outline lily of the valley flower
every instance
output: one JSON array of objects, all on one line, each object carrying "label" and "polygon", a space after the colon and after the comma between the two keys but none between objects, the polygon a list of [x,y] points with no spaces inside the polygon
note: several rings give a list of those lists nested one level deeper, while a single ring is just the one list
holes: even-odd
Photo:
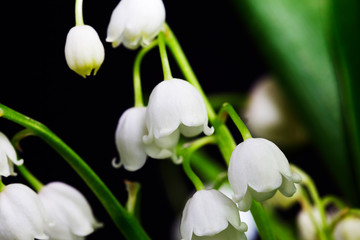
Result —
[{"label": "lily of the valley flower", "polygon": [[42,204],[37,194],[28,187],[22,184],[8,184],[0,193],[0,239],[4,240],[25,239],[48,239],[48,235],[45,235],[44,230],[47,225],[45,212]]},{"label": "lily of the valley flower", "polygon": [[360,239],[360,227],[359,229],[360,223],[360,216],[350,216],[346,217],[337,224],[334,231],[334,236],[335,240],[356,240]]},{"label": "lily of the valley flower", "polygon": [[42,187],[38,194],[43,205],[49,217],[49,220],[54,223],[46,228],[45,231],[52,239],[61,240],[77,240],[90,234],[97,228],[101,226],[101,224],[97,222],[93,215],[90,205],[81,193],[73,187],[61,182],[52,182]]},{"label": "lily of the valley flower", "polygon": [[94,76],[96,74],[104,60],[105,53],[103,45],[96,31],[91,26],[87,25],[77,25],[70,29],[67,36],[66,40],[65,49],[65,55],[66,61],[70,69],[71,69],[80,75],[84,77],[89,76],[93,72]]},{"label": "lily of the valley flower", "polygon": [[229,182],[234,192],[234,200],[239,203],[239,209],[243,211],[249,210],[251,205],[252,199],[259,201],[263,201],[272,197],[278,189],[284,195],[288,197],[292,196],[296,190],[294,183],[298,183],[301,181],[301,177],[297,173],[292,173],[287,159],[280,149],[273,143],[263,138],[249,138],[237,146],[234,150],[231,156],[228,171],[228,176]]},{"label": "lily of the valley flower", "polygon": [[165,20],[165,8],[162,0],[121,0],[120,2],[114,10],[112,14],[108,28],[106,42],[112,42],[113,47],[118,47],[122,42],[128,49],[135,49],[139,47],[139,45],[146,46],[155,38],[162,28]]},{"label": "lily of the valley flower", "polygon": [[147,132],[145,124],[145,119],[146,107],[134,107],[125,111],[121,116],[119,120],[115,135],[115,140],[116,144],[120,157],[120,164],[114,165],[116,167],[120,167],[122,164],[126,170],[131,171],[135,171],[141,168],[145,164],[147,156],[145,151],[145,147],[142,138]]},{"label": "lily of the valley flower", "polygon": [[204,101],[197,89],[188,82],[180,79],[171,79],[169,80],[163,81],[154,88],[150,96],[146,114],[146,124],[149,134],[144,136],[144,142],[148,145],[155,141],[157,147],[165,149],[170,149],[175,147],[180,137],[180,133],[187,137],[194,137],[202,132],[207,135],[211,135],[214,131],[214,129],[208,127],[208,117]]},{"label": "lily of the valley flower", "polygon": [[14,167],[13,164],[18,165],[18,166],[23,164],[23,160],[17,160],[17,155],[15,150],[7,137],[1,131],[0,133],[0,177],[2,176],[7,177],[11,175],[16,175],[14,171]]},{"label": "lily of the valley flower", "polygon": [[182,240],[188,240],[203,239],[214,240],[246,239],[244,232],[247,231],[247,225],[241,222],[239,212],[236,205],[233,201],[217,190],[200,190],[193,195],[187,202],[183,212],[180,229]]}]

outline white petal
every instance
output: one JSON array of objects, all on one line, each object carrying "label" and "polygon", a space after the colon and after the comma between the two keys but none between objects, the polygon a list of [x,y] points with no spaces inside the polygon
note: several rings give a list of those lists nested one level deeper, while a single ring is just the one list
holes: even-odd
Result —
[{"label": "white petal", "polygon": [[94,217],[90,206],[86,199],[79,191],[67,184],[59,182],[53,182],[46,185],[40,190],[39,195],[40,198],[43,203],[48,214],[55,223],[55,225],[47,229],[47,233],[53,238],[58,239],[63,239],[64,236],[70,236],[74,235],[74,240],[76,236],[85,236],[93,232],[95,228],[101,226]]},{"label": "white petal", "polygon": [[40,200],[35,192],[28,187],[22,184],[8,184],[0,194],[0,239],[4,240],[25,239],[32,239],[36,238],[41,239],[48,239],[43,230],[46,225],[45,212]]},{"label": "white petal", "polygon": [[6,177],[12,175],[16,175],[13,170],[13,164],[19,165],[23,165],[23,160],[19,160],[18,161],[16,152],[14,148],[7,137],[1,131],[0,134],[0,176],[4,176]]},{"label": "white petal", "polygon": [[242,231],[246,231],[247,227],[246,224],[241,223],[239,213],[234,202],[220,192],[215,190],[202,190],[195,193],[191,199],[189,199],[184,209],[180,228],[181,234],[183,239],[188,240],[192,239],[193,234],[197,236],[211,236],[220,233],[229,227],[229,223],[236,229]]},{"label": "white petal", "polygon": [[180,131],[187,136],[193,136],[198,134],[202,131],[206,132],[207,134],[212,133],[207,127],[208,120],[207,113],[204,101],[202,97],[195,87],[186,81],[179,79],[172,79],[163,81],[156,86],[151,93],[146,115],[146,124],[150,134],[153,134],[155,138],[160,138],[170,134],[180,127]]},{"label": "white petal", "polygon": [[[259,138],[250,138],[239,144],[235,149],[231,157],[228,171],[230,184],[235,192],[235,199],[239,200],[244,196],[247,190],[247,186],[254,190],[255,196],[253,197],[260,201],[266,196],[270,197],[272,192],[281,186],[282,182],[282,174],[292,176],[288,162],[283,153],[272,143],[267,140]],[[260,193],[270,193],[264,195]]]},{"label": "white petal", "polygon": [[131,171],[135,171],[141,168],[145,164],[147,156],[146,155],[142,138],[147,132],[145,124],[145,117],[146,107],[137,107],[135,108],[131,108],[125,111],[120,118],[116,131],[115,138],[117,148],[120,156],[120,160],[126,170]]},{"label": "white petal", "polygon": [[140,44],[144,46],[150,43],[150,42],[161,30],[165,20],[165,9],[162,0],[121,0],[112,13],[107,32],[107,37],[106,41],[113,42],[113,47],[118,47],[122,42],[128,49],[136,49]]}]

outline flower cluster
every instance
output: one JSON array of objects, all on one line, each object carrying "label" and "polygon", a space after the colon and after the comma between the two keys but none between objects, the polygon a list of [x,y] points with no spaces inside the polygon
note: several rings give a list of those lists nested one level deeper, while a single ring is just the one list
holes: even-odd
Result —
[{"label": "flower cluster", "polygon": [[203,133],[210,136],[214,130],[208,126],[208,118],[204,100],[194,86],[184,80],[178,79],[171,79],[160,82],[153,90],[150,96],[148,106],[146,107],[134,107],[127,110],[120,117],[115,136],[116,144],[120,155],[121,161],[117,166],[123,165],[127,170],[134,171],[140,169],[145,163],[147,156],[157,159],[171,158],[176,160],[177,158],[175,149],[179,141],[181,134],[187,137],[192,137]]},{"label": "flower cluster", "polygon": [[[37,193],[26,185],[18,183],[14,183],[5,185],[0,180],[0,239],[5,240],[10,240],[17,239],[21,240],[30,239],[44,239],[73,240],[81,238],[88,235],[101,225],[94,217],[89,204],[83,195],[79,191],[67,184],[60,182],[53,182],[41,187]],[[0,132],[0,151],[1,161],[0,170],[1,176],[7,177],[10,173],[14,173],[13,168],[13,163],[20,166],[24,161],[18,161],[15,149],[14,149],[6,136]]]},{"label": "flower cluster", "polygon": [[[286,196],[292,196],[296,190],[294,183],[299,183],[300,177],[296,174],[291,172],[289,164],[285,156],[275,144],[265,139],[259,138],[250,138],[239,144],[234,150],[230,160],[228,172],[229,182],[234,192],[232,199],[215,189],[205,190],[198,190],[186,204],[181,223],[181,237],[186,240],[208,237],[207,239],[246,239],[247,225],[240,220],[239,209],[246,212],[250,209],[252,200],[263,201],[272,197],[278,189]],[[164,75],[165,80],[160,82],[151,92],[147,106],[137,106],[127,109],[120,117],[115,135],[116,144],[120,157],[120,162],[112,164],[117,167],[123,166],[126,170],[135,171],[143,167],[148,157],[159,159],[172,158],[176,163],[180,158],[176,152],[181,136],[188,138],[196,137],[200,134],[210,135],[214,134],[214,128],[208,126],[208,114],[205,100],[196,87],[185,80],[174,78],[167,79]],[[135,49],[140,46],[147,46],[161,30],[164,23],[165,13],[162,1],[155,0],[144,2],[140,0],[122,0],[113,12],[108,29],[107,41],[111,42],[115,48],[122,43],[129,49]]]},{"label": "flower cluster", "polygon": [[[237,113],[229,104],[224,104],[217,115],[210,102],[202,90],[171,30],[165,22],[165,8],[162,0],[121,0],[113,11],[108,25],[106,41],[111,43],[114,48],[122,45],[131,51],[142,47],[135,61],[155,46],[159,47],[164,77],[151,91],[146,107],[143,103],[139,69],[134,68],[135,104],[121,114],[115,132],[115,142],[120,161],[113,160],[113,166],[118,168],[122,166],[128,171],[137,171],[145,165],[148,158],[157,159],[170,159],[177,164],[182,163],[185,173],[194,184],[196,191],[187,201],[183,210],[179,228],[182,240],[252,239],[256,233],[255,218],[260,230],[264,229],[267,217],[260,203],[273,198],[275,194],[281,198],[290,198],[296,193],[299,182],[310,190],[296,199],[302,204],[302,210],[299,214],[298,221],[301,236],[305,239],[327,239],[332,236],[336,239],[359,239],[360,231],[354,231],[359,224],[359,212],[347,213],[351,211],[341,207],[338,200],[334,200],[340,209],[334,217],[328,217],[325,203],[332,201],[320,199],[312,182],[301,170],[295,171],[296,167],[291,168],[288,159],[274,142],[290,146],[290,135],[294,136],[293,145],[306,142],[307,134],[284,102],[283,98],[273,81],[263,81],[253,92],[248,102],[246,114],[248,121],[246,126]],[[70,185],[60,182],[53,182],[43,185],[22,166],[23,160],[19,160],[16,152],[8,138],[0,131],[0,239],[7,240],[47,239],[68,240],[83,239],[102,225],[95,218],[88,202],[80,192]],[[83,77],[97,73],[105,58],[104,47],[95,29],[83,22],[81,1],[76,1],[75,6],[76,25],[68,32],[65,45],[65,59],[70,69]],[[101,201],[108,210],[119,211],[113,219],[117,226],[127,221],[125,232],[129,231],[128,238],[134,239],[134,234],[142,230],[132,215],[135,211],[137,190],[128,188],[129,194],[127,209],[123,210],[122,206],[106,187],[76,154],[69,153],[69,148],[46,129],[41,129],[41,136],[48,134],[46,140],[51,139],[59,152],[65,150],[70,159],[76,158],[75,169],[91,174],[83,174]],[[210,142],[218,146],[227,166],[225,177],[220,179],[218,174],[206,188],[199,176],[192,170],[191,159],[197,150]],[[1,181],[1,177],[15,176],[14,165],[23,173],[27,171],[28,179],[34,190],[24,184],[14,183],[6,185]],[[174,57],[185,76],[184,80],[172,77],[169,61],[167,57],[167,47],[171,49]],[[233,120],[242,137],[242,141],[237,145],[225,123],[228,116]],[[32,124],[25,125],[32,130],[40,130]],[[244,213],[250,214],[251,218],[244,221]],[[254,139],[247,127],[257,135]],[[225,187],[227,193],[220,188]],[[271,235],[268,239],[276,239]],[[0,117],[4,112],[1,108]],[[270,230],[266,234],[272,235]]]}]

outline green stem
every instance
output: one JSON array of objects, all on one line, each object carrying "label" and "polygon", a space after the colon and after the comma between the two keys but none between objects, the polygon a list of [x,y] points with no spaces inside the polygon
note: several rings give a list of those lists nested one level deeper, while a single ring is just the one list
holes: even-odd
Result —
[{"label": "green stem", "polygon": [[[217,144],[222,155],[227,165],[229,164],[230,159],[232,152],[236,146],[235,141],[229,130],[224,123],[218,120],[215,111],[210,103],[201,86],[194,72],[191,67],[189,62],[184,53],[177,39],[171,30],[169,26],[165,22],[165,37],[166,43],[178,64],[180,69],[184,75],[187,80],[197,89],[202,96],[204,100],[207,110],[210,122],[215,127],[215,133]],[[260,234],[262,235],[264,240],[270,239],[274,239],[273,232],[266,226],[270,226],[269,220],[261,205],[255,203],[251,210],[252,215],[257,223],[259,231],[263,231]]]},{"label": "green stem", "polygon": [[158,36],[159,46],[160,55],[161,59],[163,72],[164,78],[164,80],[168,80],[173,78],[171,72],[171,70],[167,54],[165,41],[164,38],[164,32],[160,32]]},{"label": "green stem", "polygon": [[0,192],[3,191],[6,186],[1,180],[0,178]]},{"label": "green stem", "polygon": [[63,157],[85,182],[98,198],[118,228],[127,239],[150,239],[134,216],[128,213],[115,197],[109,189],[104,183],[79,155],[77,154],[56,135],[44,125],[9,108],[2,104],[0,104],[0,113],[2,113],[2,117],[7,119],[32,130],[36,136],[41,138]]},{"label": "green stem", "polygon": [[326,214],[324,202],[321,199],[319,195],[315,184],[309,175],[296,166],[292,165],[293,169],[299,173],[301,175],[306,177],[302,177],[303,180],[302,183],[305,187],[306,186],[313,201],[315,206],[319,212],[321,221],[321,227],[320,231],[318,231],[320,239],[327,240],[332,239],[332,237],[329,231],[328,224],[326,218]]},{"label": "green stem", "polygon": [[147,47],[142,48],[138,53],[135,59],[133,71],[133,83],[134,87],[135,107],[143,107],[144,105],[142,92],[140,71],[141,63],[145,55],[158,44],[157,40],[152,41]]},{"label": "green stem", "polygon": [[221,119],[225,119],[224,113],[228,113],[231,118],[240,132],[242,136],[244,141],[247,139],[252,138],[252,137],[248,129],[235,110],[230,104],[226,103],[225,102],[220,110],[219,115],[220,120]]},{"label": "green stem", "polygon": [[84,25],[83,16],[83,0],[76,0],[75,5],[75,20],[76,26]]},{"label": "green stem", "polygon": [[217,143],[227,165],[229,164],[231,154],[232,154],[233,149],[237,146],[229,130],[224,123],[222,123],[217,120],[217,116],[209,100],[203,90],[189,62],[185,54],[176,37],[171,30],[169,26],[165,23],[165,37],[166,43],[185,77],[200,93],[204,100],[207,111],[209,118],[209,120],[215,129],[215,133],[217,137]]},{"label": "green stem", "polygon": [[188,144],[191,146],[185,148],[185,154],[183,154],[183,168],[186,174],[190,180],[191,180],[195,187],[197,191],[204,189],[205,189],[204,185],[200,179],[195,173],[192,169],[191,166],[190,162],[191,156],[194,152],[203,146],[210,143],[214,143],[216,139],[212,136],[208,136],[196,140]]},{"label": "green stem", "polygon": [[23,165],[19,166],[17,166],[17,168],[23,177],[26,179],[36,192],[39,192],[43,186],[43,185],[28,169]]},{"label": "green stem", "polygon": [[258,229],[259,234],[262,240],[275,240],[274,234],[273,234],[271,226],[271,222],[264,210],[262,206],[259,202],[253,200],[250,210],[255,222]]},{"label": "green stem", "polygon": [[213,108],[199,83],[195,74],[191,67],[189,62],[180,45],[176,37],[171,30],[169,26],[165,23],[165,37],[166,43],[171,51],[177,62],[186,79],[199,91],[203,98],[206,106],[210,121],[214,120],[216,118],[216,114]]}]

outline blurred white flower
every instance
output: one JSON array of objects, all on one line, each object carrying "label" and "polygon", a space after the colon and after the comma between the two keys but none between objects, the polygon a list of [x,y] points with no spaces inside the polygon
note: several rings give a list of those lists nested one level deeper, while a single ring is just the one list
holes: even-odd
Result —
[{"label": "blurred white flower", "polygon": [[233,200],[239,203],[239,209],[243,211],[249,210],[253,199],[260,201],[266,200],[272,197],[275,193],[278,188],[282,194],[288,197],[292,196],[296,191],[295,183],[299,183],[301,179],[300,175],[291,172],[289,164],[287,159],[280,149],[273,143],[265,139],[259,138],[249,138],[237,146],[232,153],[228,170],[228,176],[229,182],[234,192]]},{"label": "blurred white flower", "polygon": [[195,193],[192,198],[189,199],[184,209],[180,227],[180,231],[182,240],[188,240],[203,239],[212,240],[219,239],[225,240],[236,239],[246,239],[244,232],[247,231],[247,225],[240,220],[240,216],[236,204],[222,193],[216,190],[200,190]]},{"label": "blurred white flower", "polygon": [[119,120],[115,135],[115,140],[116,144],[120,157],[120,163],[118,164],[112,163],[116,167],[120,167],[122,164],[126,170],[131,171],[135,171],[141,168],[145,164],[147,156],[145,150],[144,144],[142,140],[143,136],[147,133],[145,122],[146,107],[134,107],[126,110],[121,116]]},{"label": "blurred white flower", "polygon": [[162,29],[165,19],[165,8],[162,0],[121,0],[115,9],[113,10],[108,28],[106,42],[112,42],[112,47],[118,47],[122,42],[126,48],[135,49],[139,47],[139,45],[146,46],[155,38]]},{"label": "blurred white flower", "polygon": [[48,235],[45,235],[44,230],[47,225],[47,220],[44,208],[37,194],[27,186],[22,184],[8,184],[0,193],[0,240],[12,240],[17,239],[22,240],[29,239],[48,239]]},{"label": "blurred white flower", "polygon": [[296,220],[296,222],[299,234],[302,240],[316,240],[317,238],[317,226],[322,229],[323,225],[321,221],[321,217],[319,212],[314,206],[311,210],[312,217],[309,213],[303,209],[298,213]]},{"label": "blurred white flower", "polygon": [[202,132],[207,135],[211,135],[214,131],[214,129],[208,127],[208,117],[204,101],[197,89],[188,82],[180,79],[169,79],[161,82],[154,88],[150,96],[146,114],[146,125],[149,132],[144,137],[144,142],[148,145],[155,141],[157,146],[164,149],[170,149],[175,147],[180,137],[180,133],[187,137],[194,137]]},{"label": "blurred white flower", "polygon": [[289,101],[276,81],[271,77],[266,77],[259,80],[251,90],[249,98],[245,106],[244,114],[246,119],[247,119],[246,124],[254,137],[260,137],[268,139],[284,147],[291,146],[300,145],[304,143],[308,140],[308,135],[303,124],[290,104]]},{"label": "blurred white flower", "polygon": [[340,221],[336,226],[334,232],[334,236],[335,240],[359,240],[360,238],[360,217],[358,216],[349,216]]},{"label": "blurred white flower", "polygon": [[45,229],[45,233],[49,235],[51,239],[62,240],[73,240],[82,239],[93,232],[98,227],[102,226],[102,224],[98,223],[94,217],[90,206],[86,199],[78,190],[62,182],[52,182],[42,187],[38,194],[43,204],[50,221],[54,223]]},{"label": "blurred white flower", "polygon": [[17,165],[18,166],[23,164],[23,160],[19,160],[18,161],[16,152],[14,148],[7,137],[1,131],[0,134],[0,179],[1,177],[2,176],[7,177],[11,175],[16,175],[13,164]]},{"label": "blurred white flower", "polygon": [[96,31],[91,26],[87,25],[78,25],[71,28],[67,35],[65,47],[65,55],[66,61],[70,69],[71,69],[80,75],[84,77],[89,76],[93,72],[94,76],[96,74],[104,60],[105,55],[105,51],[102,43]]}]

